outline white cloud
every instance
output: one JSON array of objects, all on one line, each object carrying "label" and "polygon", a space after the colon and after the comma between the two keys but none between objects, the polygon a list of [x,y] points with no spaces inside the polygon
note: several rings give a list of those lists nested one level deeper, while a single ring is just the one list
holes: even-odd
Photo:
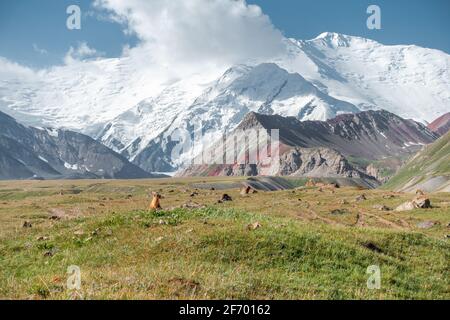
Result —
[{"label": "white cloud", "polygon": [[19,77],[26,78],[34,77],[35,76],[35,72],[31,69],[27,67],[26,67],[2,57],[0,57],[0,81],[4,81],[9,80],[14,77],[14,79]]},{"label": "white cloud", "polygon": [[262,13],[260,7],[248,5],[242,0],[97,0],[96,7],[100,14],[122,24],[125,32],[134,32],[141,41],[135,48],[124,47],[121,57],[105,59],[102,53],[94,49],[96,43],[83,43],[70,47],[64,59],[64,64],[40,70],[32,70],[0,57],[0,110],[21,114],[29,124],[59,126],[87,132],[86,124],[94,125],[92,130],[97,130],[103,124],[145,99],[156,95],[168,84],[193,74],[197,74],[204,84],[214,80],[233,64],[250,60],[265,60],[277,55],[283,49],[281,33],[273,27],[269,18]]},{"label": "white cloud", "polygon": [[33,50],[38,53],[43,55],[48,54],[47,50],[40,48],[37,44],[33,43]]},{"label": "white cloud", "polygon": [[81,61],[99,57],[103,55],[103,53],[99,52],[95,49],[88,46],[89,45],[85,42],[80,42],[76,48],[71,46],[65,56],[64,61],[66,64],[70,64],[76,61]]},{"label": "white cloud", "polygon": [[151,52],[152,60],[157,63],[169,66],[175,64],[188,64],[197,63],[202,65],[206,63],[221,64],[230,64],[242,62],[250,59],[255,60],[271,58],[283,50],[282,40],[283,36],[272,24],[268,16],[264,15],[259,7],[254,5],[249,5],[243,0],[156,0],[149,1],[134,0],[95,0],[96,7],[109,10],[115,17],[116,21],[121,21],[125,23],[127,30],[133,31],[141,40],[140,49],[146,48],[146,52]]}]

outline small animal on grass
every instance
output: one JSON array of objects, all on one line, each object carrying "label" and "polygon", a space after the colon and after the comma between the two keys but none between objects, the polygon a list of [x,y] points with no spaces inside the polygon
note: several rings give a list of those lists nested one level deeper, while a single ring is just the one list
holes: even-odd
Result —
[{"label": "small animal on grass", "polygon": [[156,210],[161,209],[160,200],[162,198],[160,194],[155,192],[152,192],[153,199],[152,200],[150,204],[149,210]]}]

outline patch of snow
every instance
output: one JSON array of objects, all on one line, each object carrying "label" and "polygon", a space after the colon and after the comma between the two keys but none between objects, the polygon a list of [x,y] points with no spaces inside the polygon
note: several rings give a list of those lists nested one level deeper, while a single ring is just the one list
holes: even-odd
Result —
[{"label": "patch of snow", "polygon": [[47,163],[48,163],[48,159],[47,161],[44,157],[40,156],[39,155],[39,159]]},{"label": "patch of snow", "polygon": [[78,164],[73,164],[73,165],[66,162],[65,161],[64,165],[67,169],[72,170],[79,170],[79,168]]}]

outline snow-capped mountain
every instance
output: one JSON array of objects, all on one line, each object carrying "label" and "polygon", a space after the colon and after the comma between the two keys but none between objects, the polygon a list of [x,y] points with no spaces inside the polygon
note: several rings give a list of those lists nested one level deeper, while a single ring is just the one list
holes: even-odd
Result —
[{"label": "snow-capped mountain", "polygon": [[430,122],[450,109],[450,55],[442,51],[424,48],[413,45],[384,45],[369,39],[335,33],[325,32],[313,40],[299,41],[292,39],[286,40],[288,50],[288,54],[275,60],[280,66],[291,72],[297,72],[333,97],[354,104],[362,110],[383,108],[404,118],[411,118],[417,121],[425,121]]},{"label": "snow-capped mountain", "polygon": [[[251,62],[231,67],[225,72],[206,68],[200,72],[177,80],[160,77],[155,70],[146,68],[147,59],[142,57],[142,65],[138,67],[127,57],[81,62],[32,73],[25,69],[15,73],[0,72],[0,109],[26,124],[67,128],[93,136],[145,169],[155,169],[154,157],[171,142],[167,137],[175,128],[185,128],[192,133],[192,118],[198,118],[203,124],[203,129],[209,130],[206,140],[213,140],[224,130],[232,130],[249,111],[295,117],[300,120],[327,120],[339,114],[371,109],[385,109],[402,117],[428,123],[448,111],[450,107],[450,55],[437,50],[405,45],[388,46],[363,38],[333,33],[324,33],[314,39],[304,41],[285,39],[285,53],[262,64]],[[161,162],[158,169],[169,169]],[[171,159],[173,165],[183,159]]]},{"label": "snow-capped mountain", "polygon": [[0,112],[0,179],[25,179],[36,178],[65,179],[86,178],[90,179],[103,178],[118,178],[126,179],[160,177],[160,175],[153,175],[130,163],[127,159],[106,147],[102,144],[88,136],[78,133],[61,129],[28,127],[19,123],[12,117]]},{"label": "snow-capped mountain", "polygon": [[208,82],[199,76],[194,76],[185,81],[181,80],[163,90],[160,94],[153,98],[149,98],[142,101],[135,106],[121,114],[108,123],[96,137],[110,148],[131,158],[140,150],[140,146],[145,146],[165,129],[167,128],[174,118],[187,109],[195,100],[200,95],[202,90],[207,86]]},{"label": "snow-capped mountain", "polygon": [[[348,103],[331,97],[321,91],[297,73],[290,73],[273,63],[265,63],[253,67],[242,65],[231,68],[194,99],[196,90],[187,90],[183,83],[171,86],[155,99],[143,102],[136,107],[123,114],[107,125],[100,136],[100,140],[110,147],[133,159],[140,155],[154,137],[164,132],[165,140],[178,128],[190,128],[192,121],[196,120],[201,123],[202,129],[211,131],[212,137],[217,139],[217,134],[234,129],[248,112],[257,112],[265,114],[276,114],[296,117],[301,120],[326,120],[342,113],[352,113],[360,111],[357,107]],[[135,140],[129,145],[129,136],[134,136]],[[139,162],[147,162],[146,158]]]},{"label": "snow-capped mountain", "polygon": [[129,58],[116,58],[84,62],[75,62],[69,65],[59,66],[34,72],[29,69],[21,68],[21,72],[2,73],[0,69],[0,110],[12,116],[26,125],[63,128],[78,131],[86,134],[93,135],[103,128],[104,124],[126,111],[144,99],[157,93],[159,87],[155,85],[155,75],[144,68],[137,68],[131,63]]}]

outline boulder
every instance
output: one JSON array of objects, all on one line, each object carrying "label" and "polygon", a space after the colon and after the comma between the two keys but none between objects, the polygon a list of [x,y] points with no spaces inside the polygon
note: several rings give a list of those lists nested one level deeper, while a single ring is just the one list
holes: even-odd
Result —
[{"label": "boulder", "polygon": [[412,202],[410,201],[402,204],[397,207],[396,207],[394,211],[400,212],[403,211],[407,211],[414,210],[416,208]]},{"label": "boulder", "polygon": [[243,186],[240,192],[241,195],[246,195],[254,193],[257,193],[257,191],[250,186]]},{"label": "boulder", "polygon": [[429,198],[425,197],[421,196],[423,197],[417,197],[415,198],[411,201],[406,202],[398,206],[395,210],[396,211],[407,211],[416,209],[420,209],[431,208],[431,203]]},{"label": "boulder", "polygon": [[431,208],[431,202],[429,198],[422,196],[421,197],[417,197],[412,200],[414,201],[412,201],[417,208]]},{"label": "boulder", "polygon": [[32,226],[32,224],[30,222],[26,221],[23,223],[23,228],[31,228]]},{"label": "boulder", "polygon": [[417,224],[417,227],[421,229],[429,229],[433,227],[434,225],[435,227],[435,223],[431,221],[423,221],[425,222],[421,222]]},{"label": "boulder", "polygon": [[218,202],[218,203],[222,203],[228,201],[232,201],[232,198],[227,194],[223,194],[221,199]]}]

